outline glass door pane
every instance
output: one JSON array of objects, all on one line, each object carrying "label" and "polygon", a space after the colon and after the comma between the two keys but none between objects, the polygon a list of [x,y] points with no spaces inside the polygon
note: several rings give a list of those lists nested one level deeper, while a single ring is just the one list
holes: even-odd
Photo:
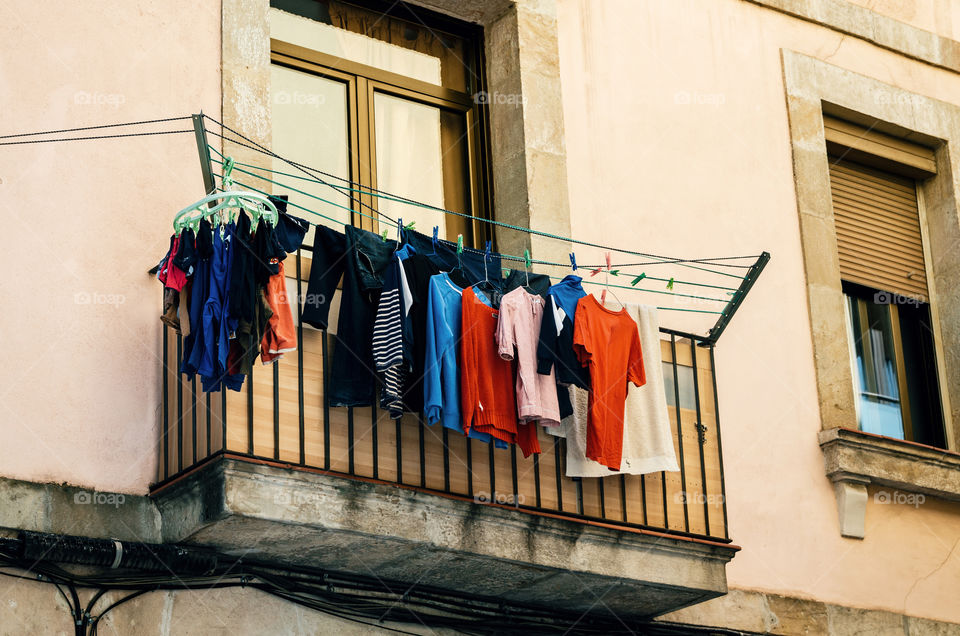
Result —
[{"label": "glass door pane", "polygon": [[[467,214],[471,213],[465,117],[461,114],[376,91],[374,95],[374,120],[376,155],[376,187],[380,190],[433,206]],[[439,227],[439,237],[455,240],[457,234],[463,233],[469,245],[470,237],[466,230],[469,226],[465,221],[439,211],[381,198],[378,202],[379,211],[394,219],[402,219],[405,225],[416,220],[416,230],[430,236],[433,226]]]},{"label": "glass door pane", "polygon": [[[272,82],[272,150],[279,155],[323,172],[349,180],[351,176],[347,83],[280,66],[274,64],[271,68]],[[273,159],[272,169],[296,176],[273,175],[275,180],[325,200],[329,203],[274,185],[274,194],[289,194],[291,202],[321,213],[336,221],[309,214],[296,207],[289,208],[292,214],[305,217],[310,221],[336,227],[351,222],[351,200],[349,191],[339,191],[329,186],[299,178],[308,175],[281,159]],[[318,174],[324,180],[339,186],[349,186],[347,182]],[[312,232],[306,239],[312,245]]]}]

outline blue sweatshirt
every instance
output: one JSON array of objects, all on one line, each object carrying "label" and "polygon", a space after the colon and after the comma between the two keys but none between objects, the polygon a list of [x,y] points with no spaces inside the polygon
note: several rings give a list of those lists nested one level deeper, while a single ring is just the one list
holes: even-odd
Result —
[{"label": "blue sweatshirt", "polygon": [[[426,355],[424,383],[424,413],[429,425],[441,422],[444,427],[463,433],[460,409],[460,384],[457,366],[457,346],[461,329],[462,288],[454,284],[446,272],[430,277],[427,305]],[[471,430],[468,437],[487,442],[493,438],[488,434]],[[494,439],[496,447],[507,448],[507,443]]]}]

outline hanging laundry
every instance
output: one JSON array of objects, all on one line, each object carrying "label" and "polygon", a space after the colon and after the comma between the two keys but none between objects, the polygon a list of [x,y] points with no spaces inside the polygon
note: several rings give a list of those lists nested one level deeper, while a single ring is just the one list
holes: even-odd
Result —
[{"label": "hanging laundry", "polygon": [[213,232],[210,222],[206,219],[201,219],[197,233],[197,259],[191,279],[189,314],[191,329],[190,334],[184,338],[180,372],[190,378],[195,375],[200,364],[202,352],[204,351],[203,309],[207,299],[210,281],[210,258],[212,254],[212,236]]},{"label": "hanging laundry", "polygon": [[[619,474],[642,474],[679,471],[664,393],[664,382],[660,352],[659,316],[655,307],[627,303],[627,314],[637,322],[647,383],[642,386],[629,385],[625,402],[622,455]],[[586,458],[586,448],[588,413],[588,394],[584,392],[574,399],[574,416],[564,421],[567,434],[566,455],[566,476],[571,477],[602,477],[618,473]]]},{"label": "hanging laundry", "polygon": [[538,336],[546,302],[543,297],[530,293],[520,286],[502,297],[496,334],[499,355],[506,361],[516,360],[516,385],[517,413],[521,421],[538,421],[542,426],[554,429],[560,426],[560,416],[555,375],[552,369],[548,375],[537,373],[537,356]]},{"label": "hanging laundry", "polygon": [[458,367],[458,344],[461,340],[462,302],[463,289],[454,283],[449,274],[443,273],[431,277],[429,284],[425,335],[424,415],[429,424],[441,423],[443,427],[454,430],[471,438],[486,442],[493,441],[496,447],[507,448],[507,441],[493,438],[489,433],[476,429],[465,429],[461,415],[461,374],[466,371]]},{"label": "hanging laundry", "polygon": [[[428,304],[430,291],[431,278],[440,273],[440,267],[433,259],[433,253],[418,253],[413,246],[409,245],[405,247],[413,251],[403,262],[404,278],[401,282],[407,289],[410,295],[409,311],[405,313],[402,324],[404,359],[410,370],[407,374],[403,390],[403,403],[410,412],[425,413],[424,405],[426,364]],[[447,274],[451,281],[460,289],[469,285],[460,271],[452,271]],[[457,330],[459,333],[459,313],[457,313]]]},{"label": "hanging laundry", "polygon": [[[538,373],[547,374],[554,372],[557,382],[557,396],[561,418],[567,418],[573,414],[572,397],[580,392],[585,395],[589,385],[589,373],[586,367],[581,365],[573,349],[574,322],[577,303],[587,293],[583,290],[581,277],[572,274],[567,276],[547,290],[547,305],[542,317],[537,351]],[[564,426],[561,420],[561,426],[550,430],[553,435],[564,436]]]},{"label": "hanging laundry", "polygon": [[288,195],[270,195],[270,199],[275,205],[278,211],[278,220],[275,230],[278,242],[286,253],[292,253],[301,247],[310,225],[306,220],[292,215],[287,212],[288,202]]},{"label": "hanging laundry", "polygon": [[539,274],[529,273],[523,270],[516,269],[511,271],[507,277],[503,279],[501,286],[501,293],[504,295],[518,288],[524,288],[531,293],[541,296],[546,296],[547,292],[551,285],[550,276],[543,274]]},{"label": "hanging laundry", "polygon": [[186,283],[186,274],[173,262],[178,251],[180,243],[180,237],[173,234],[170,238],[170,248],[158,267],[157,278],[164,284],[163,305],[163,312],[161,316],[161,321],[180,332],[180,325],[178,315],[180,300],[180,293]]},{"label": "hanging laundry", "polygon": [[580,361],[574,351],[573,340],[575,317],[578,301],[586,295],[582,285],[582,278],[575,275],[567,275],[564,279],[549,288],[547,292],[547,298],[550,304],[542,317],[537,353],[539,374],[549,374],[554,368],[557,382],[565,385],[571,384],[587,390],[590,385],[589,371]]},{"label": "hanging laundry", "polygon": [[373,329],[372,339],[373,357],[376,370],[381,374],[381,387],[380,406],[389,412],[392,419],[399,419],[403,415],[402,387],[405,377],[406,368],[404,363],[403,340],[403,316],[409,302],[402,292],[401,281],[404,277],[400,254],[396,252],[384,275],[384,285],[380,297]]},{"label": "hanging laundry", "polygon": [[229,350],[229,337],[230,329],[228,317],[229,305],[229,290],[232,261],[232,239],[236,224],[231,222],[214,230],[213,235],[213,252],[210,261],[208,294],[203,306],[200,328],[203,332],[203,348],[196,372],[201,378],[203,390],[208,392],[221,390],[221,383],[238,391],[243,377],[227,377],[227,358]]},{"label": "hanging laundry", "polygon": [[376,381],[373,362],[371,336],[376,309],[383,283],[383,276],[396,247],[396,241],[384,241],[379,235],[351,226],[345,226],[345,235],[320,225],[316,233],[308,292],[308,303],[302,315],[302,321],[324,330],[328,325],[329,304],[342,276],[342,292],[329,380],[327,384],[327,398],[331,406],[368,406],[373,404]]},{"label": "hanging laundry", "polygon": [[464,428],[469,431],[475,430],[489,434],[496,439],[518,444],[525,457],[540,452],[535,423],[527,422],[518,422],[513,363],[500,357],[495,337],[500,313],[491,307],[490,301],[471,286],[462,291],[462,331],[460,343],[461,360],[461,407]]},{"label": "hanging laundry", "polygon": [[484,259],[484,253],[471,250],[465,250],[458,256],[456,244],[441,239],[434,242],[433,238],[409,229],[404,229],[402,233],[403,242],[412,246],[417,253],[428,255],[441,271],[447,271],[462,270],[464,279],[471,285],[487,280],[491,281],[499,287],[501,283],[501,259],[499,254],[492,253]]},{"label": "hanging laundry", "polygon": [[260,347],[262,364],[274,362],[286,353],[295,351],[297,346],[297,336],[288,297],[283,261],[278,263],[278,272],[270,277],[264,290],[264,294],[271,313],[264,331]]},{"label": "hanging laundry", "polygon": [[187,277],[191,276],[193,272],[193,267],[197,259],[196,238],[194,229],[187,227],[182,230],[177,251],[172,264],[184,272]]},{"label": "hanging laundry", "polygon": [[617,312],[602,306],[592,294],[578,300],[573,343],[578,359],[589,368],[591,383],[588,413],[587,437],[585,455],[589,458],[613,470],[620,470],[622,456],[624,407],[628,381],[640,387],[646,382],[643,360],[637,325],[624,308]]}]

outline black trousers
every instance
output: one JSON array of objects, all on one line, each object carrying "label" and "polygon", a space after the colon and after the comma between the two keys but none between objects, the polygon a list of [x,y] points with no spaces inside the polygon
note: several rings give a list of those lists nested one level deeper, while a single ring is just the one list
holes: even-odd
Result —
[{"label": "black trousers", "polygon": [[345,235],[325,226],[317,226],[308,289],[302,318],[305,323],[320,329],[327,329],[331,300],[342,277],[342,292],[332,360],[327,385],[327,400],[331,406],[368,406],[374,403],[375,397],[376,376],[372,353],[372,332],[376,309],[383,283],[383,275],[397,246],[394,240],[384,241],[380,235],[347,225]]}]

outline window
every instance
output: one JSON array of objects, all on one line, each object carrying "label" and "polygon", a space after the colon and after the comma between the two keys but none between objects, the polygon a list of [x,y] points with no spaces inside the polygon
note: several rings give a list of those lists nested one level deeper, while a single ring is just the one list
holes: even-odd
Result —
[{"label": "window", "polygon": [[[477,28],[419,12],[415,14],[403,3],[384,4],[382,14],[364,6],[333,0],[272,0],[270,9],[273,149],[280,155],[361,185],[359,190],[376,189],[429,205],[466,214],[488,216],[490,207],[486,153],[486,104],[473,97],[483,90],[481,31]],[[387,230],[363,215],[397,218],[428,235],[436,225],[440,236],[454,241],[460,233],[467,244],[480,242],[484,229],[463,218],[358,191],[340,193],[327,186],[298,180],[291,184],[309,194],[290,193],[291,201],[331,217],[375,231]],[[275,159],[273,169],[290,173],[290,165]]]},{"label": "window", "polygon": [[859,427],[864,431],[944,448],[945,442],[934,338],[915,180],[832,156],[830,162],[831,187],[843,290],[847,305],[846,321]]},{"label": "window", "polygon": [[848,310],[847,330],[851,346],[852,369],[857,399],[857,414],[860,427],[864,431],[941,447],[945,444],[930,320],[929,306],[923,302],[896,304],[894,294],[845,283],[844,288]]}]

